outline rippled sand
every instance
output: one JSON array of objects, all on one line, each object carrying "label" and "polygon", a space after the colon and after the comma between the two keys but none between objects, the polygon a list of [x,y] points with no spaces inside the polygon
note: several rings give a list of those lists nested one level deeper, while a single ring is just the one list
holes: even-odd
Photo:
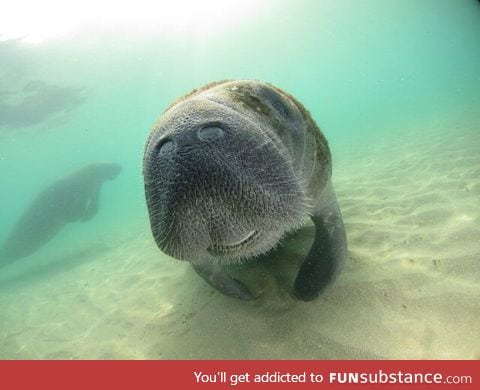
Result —
[{"label": "rippled sand", "polygon": [[237,301],[215,292],[185,264],[165,257],[156,248],[150,236],[146,220],[113,237],[99,237],[96,243],[52,258],[41,254],[14,269],[4,269],[0,278],[0,358],[127,358],[131,359],[194,358],[296,358],[354,358],[469,359],[480,358],[480,334],[477,327],[480,313],[480,127],[478,122],[463,122],[461,126],[433,119],[407,128],[393,136],[350,151],[345,150],[336,157],[334,182],[345,220],[349,242],[349,261],[337,282],[313,303],[294,302],[289,295],[297,262],[304,256],[311,242],[312,229],[307,227],[288,239],[283,247],[262,262],[234,272],[244,279],[260,297],[253,304]]}]

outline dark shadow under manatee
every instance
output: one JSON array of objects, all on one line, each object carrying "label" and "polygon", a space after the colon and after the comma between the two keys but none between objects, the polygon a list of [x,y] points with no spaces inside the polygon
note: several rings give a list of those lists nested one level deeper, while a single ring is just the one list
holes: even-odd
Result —
[{"label": "dark shadow under manatee", "polygon": [[[49,84],[42,81],[31,81],[25,86],[20,94],[8,91],[0,91],[0,127],[21,128],[39,124],[56,114],[69,112],[81,104],[85,101],[84,88],[79,88],[60,86]],[[12,102],[13,98],[18,99],[19,94],[23,99],[18,103]]]},{"label": "dark shadow under manatee", "polygon": [[100,190],[105,181],[114,179],[121,172],[121,165],[103,163],[101,164],[91,164],[69,175],[54,182],[37,195],[13,228],[0,251],[0,267],[21,258],[31,255],[57,235],[66,224],[77,221],[86,222],[96,215],[99,205]]}]

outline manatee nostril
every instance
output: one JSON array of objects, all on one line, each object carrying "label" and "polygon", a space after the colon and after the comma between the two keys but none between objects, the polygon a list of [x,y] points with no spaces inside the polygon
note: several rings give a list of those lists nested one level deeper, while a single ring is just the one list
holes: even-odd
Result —
[{"label": "manatee nostril", "polygon": [[174,141],[169,139],[165,139],[158,144],[157,149],[157,156],[161,157],[172,152],[176,149],[176,145]]},{"label": "manatee nostril", "polygon": [[201,140],[208,141],[213,141],[223,136],[225,131],[221,128],[217,126],[208,126],[201,128],[198,132],[198,136]]}]

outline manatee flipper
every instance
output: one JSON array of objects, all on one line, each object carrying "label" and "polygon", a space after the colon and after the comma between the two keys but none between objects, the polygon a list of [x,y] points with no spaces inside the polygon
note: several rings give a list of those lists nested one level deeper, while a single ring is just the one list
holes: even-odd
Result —
[{"label": "manatee flipper", "polygon": [[297,298],[304,301],[310,301],[316,298],[325,287],[336,279],[347,257],[347,244],[346,235],[341,214],[332,187],[327,188],[327,199],[323,200],[312,217],[315,227],[315,237],[314,242],[306,258],[302,264],[299,271],[294,284],[294,293]]},{"label": "manatee flipper", "polygon": [[88,221],[96,215],[98,211],[99,205],[100,190],[96,190],[89,199],[83,215],[80,219],[81,222],[85,222]]},{"label": "manatee flipper", "polygon": [[221,266],[207,263],[198,264],[192,264],[193,268],[206,282],[219,291],[228,296],[244,300],[253,300],[254,297],[247,287],[240,281],[231,277],[223,270]]}]

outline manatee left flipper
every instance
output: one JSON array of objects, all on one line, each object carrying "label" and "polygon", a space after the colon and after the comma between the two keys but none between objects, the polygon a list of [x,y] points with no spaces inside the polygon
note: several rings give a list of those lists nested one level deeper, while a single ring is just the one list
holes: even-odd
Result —
[{"label": "manatee left flipper", "polygon": [[97,214],[99,206],[99,203],[100,191],[98,190],[93,193],[89,199],[83,215],[80,219],[80,221],[85,222],[91,219]]},{"label": "manatee left flipper", "polygon": [[231,277],[225,272],[221,266],[207,263],[203,263],[199,264],[192,264],[194,270],[209,284],[217,290],[228,296],[244,300],[253,300],[254,297],[247,287],[240,281]]},{"label": "manatee left flipper", "polygon": [[345,230],[342,218],[333,190],[330,185],[327,190],[327,195],[316,208],[315,214],[312,217],[315,227],[315,237],[314,242],[306,258],[302,264],[299,271],[294,284],[294,294],[296,298],[305,301],[310,301],[316,298],[325,287],[336,279],[342,268],[347,256],[347,243]]}]

